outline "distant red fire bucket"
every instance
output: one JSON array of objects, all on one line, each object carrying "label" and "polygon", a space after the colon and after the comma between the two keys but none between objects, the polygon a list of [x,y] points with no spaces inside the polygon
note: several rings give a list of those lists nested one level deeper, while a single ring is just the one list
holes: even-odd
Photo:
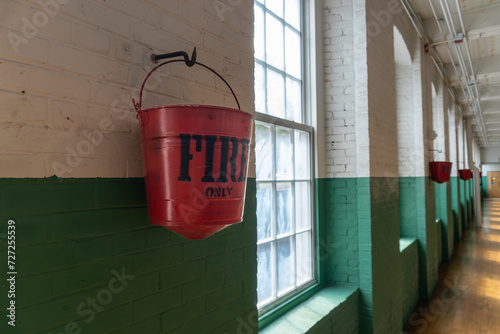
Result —
[{"label": "distant red fire bucket", "polygon": [[[134,105],[138,114],[150,223],[164,227],[189,239],[204,239],[230,225],[242,222],[250,145],[254,118],[251,114],[241,110],[223,107],[200,105],[179,105],[154,107],[142,110],[142,93],[145,83],[153,71],[166,64],[182,60],[172,60],[156,66],[146,77],[141,88],[139,103]],[[206,66],[195,62],[215,73],[228,85],[239,107],[239,103],[232,89],[220,75]]]},{"label": "distant red fire bucket", "polygon": [[431,175],[431,179],[436,182],[438,183],[442,183],[447,182],[450,180],[450,176],[452,163],[450,162],[437,161],[433,162],[430,162]]},{"label": "distant red fire bucket", "polygon": [[465,181],[469,180],[472,176],[472,171],[469,169],[462,169],[458,171],[461,179]]}]

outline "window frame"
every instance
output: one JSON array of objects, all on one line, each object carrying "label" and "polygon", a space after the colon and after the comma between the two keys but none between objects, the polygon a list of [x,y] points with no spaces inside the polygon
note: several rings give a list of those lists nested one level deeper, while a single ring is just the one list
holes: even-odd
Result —
[{"label": "window frame", "polygon": [[[316,75],[307,72],[312,71],[317,72],[317,60],[312,52],[312,48],[310,44],[312,36],[311,31],[317,30],[317,23],[311,13],[317,16],[319,9],[313,0],[301,0],[301,53],[302,57],[301,62],[302,122],[300,123],[256,111],[255,116],[256,121],[266,122],[274,125],[304,131],[310,133],[310,195],[311,201],[310,205],[311,225],[311,250],[312,280],[293,289],[258,309],[259,319],[259,329],[263,328],[280,316],[318,291],[323,287],[324,282],[322,278],[324,271],[321,264],[324,260],[320,255],[319,230],[325,230],[320,227],[316,180],[317,175],[316,164],[318,158],[316,148],[317,132],[315,128],[319,115],[319,111],[314,103],[321,103],[317,99],[317,90],[321,90],[322,86],[318,84]],[[287,74],[284,70],[277,69],[270,65],[254,57],[254,62],[264,66],[266,82],[267,84],[267,67],[280,73],[284,72],[285,78]],[[262,8],[262,3],[255,1]]]},{"label": "window frame", "polygon": [[[259,316],[264,316],[280,305],[318,284],[318,260],[316,255],[318,246],[317,241],[316,205],[315,187],[314,180],[314,127],[307,125],[291,121],[270,115],[256,112],[255,120],[271,124],[277,127],[283,127],[294,130],[298,130],[309,133],[310,137],[310,143],[309,147],[310,157],[310,176],[307,180],[310,184],[310,204],[311,234],[311,261],[312,279],[309,281],[294,288],[258,309]],[[281,180],[266,180],[261,183],[276,183],[281,182]],[[301,179],[297,180],[293,179],[292,182],[306,181]],[[299,233],[293,232],[292,235],[296,235]],[[278,238],[273,240],[279,240]]]}]

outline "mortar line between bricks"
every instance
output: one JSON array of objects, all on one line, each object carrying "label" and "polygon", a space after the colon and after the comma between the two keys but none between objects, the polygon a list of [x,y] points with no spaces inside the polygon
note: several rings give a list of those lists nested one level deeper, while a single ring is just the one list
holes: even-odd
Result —
[{"label": "mortar line between bricks", "polygon": [[[73,318],[58,324],[55,326],[50,328],[46,328],[43,330],[47,331],[54,330],[60,327],[65,325],[70,322],[74,321],[74,322],[83,320],[85,318],[81,317],[78,317],[80,318]],[[107,307],[101,312],[107,312],[107,311],[115,309],[129,303],[123,303],[112,307]],[[32,332],[33,334],[37,334],[41,332],[39,330],[38,328],[36,332]],[[96,317],[98,317],[100,313],[96,313]],[[76,305],[75,304],[75,309],[76,309]],[[76,313],[76,311],[75,310],[75,315]],[[131,312],[132,314],[134,313],[132,312]],[[127,324],[130,325],[130,324],[131,323]]]},{"label": "mortar line between bricks", "polygon": [[[73,265],[55,268],[51,268],[50,271],[47,271],[32,273],[25,275],[18,275],[19,278],[25,278],[34,277],[50,273],[58,272],[79,267],[97,262],[101,262],[114,259],[127,258],[125,257],[139,255],[151,251],[176,247],[181,247],[184,245],[181,243],[176,243],[174,244],[170,244],[166,246],[161,246],[149,248],[145,250],[136,251],[134,252],[122,253],[118,255],[96,259],[91,261],[81,262]],[[205,259],[202,257],[198,258],[194,258],[187,261],[183,261],[180,263],[168,265],[163,267],[159,267],[153,270],[147,271],[142,272],[141,274],[160,272],[167,268],[174,267],[180,264],[187,264]],[[222,272],[226,272],[228,268],[227,267],[219,270],[210,272],[210,274],[214,274]],[[242,264],[252,262],[250,259],[249,260],[240,262],[236,265],[229,268],[236,267]],[[243,250],[249,247],[244,245],[243,247],[232,249],[230,250]],[[221,252],[225,252],[227,250],[221,250]]]},{"label": "mortar line between bricks", "polygon": [[[33,211],[33,212],[29,214],[33,216],[61,214],[76,213],[94,211],[103,209],[130,208],[146,208],[148,204],[142,204],[140,205],[122,205],[97,207],[93,208],[77,210],[59,211]],[[14,215],[24,216],[21,211],[11,211],[10,210],[9,215],[13,216]]]},{"label": "mortar line between bricks", "polygon": [[[77,77],[97,80],[103,80],[103,78],[93,76],[88,74],[84,75],[80,72],[73,71],[63,67],[58,66],[48,62],[41,62],[27,58],[23,58],[17,57],[13,58],[3,55],[0,58],[1,59],[12,63],[32,66],[44,70],[49,70],[66,73]],[[130,68],[133,64],[121,62],[119,59],[99,54],[98,56],[103,58],[109,61],[113,61],[117,62],[126,67]],[[118,85],[126,87],[130,84],[129,82],[115,81],[106,77],[106,82],[114,85]],[[134,68],[140,70],[144,68],[135,64]],[[48,93],[44,93],[43,97],[44,96],[52,96]],[[74,47],[74,45],[68,44],[63,44],[65,45]],[[85,99],[80,101],[85,102]],[[97,55],[96,53],[91,55]]]},{"label": "mortar line between bricks", "polygon": [[[151,226],[141,226],[141,227],[126,229],[128,230],[123,230],[119,233],[112,233],[112,232],[104,234],[98,234],[92,235],[80,234],[78,238],[70,237],[61,237],[62,239],[57,238],[43,243],[28,243],[24,245],[17,248],[23,250],[30,247],[60,244],[68,242],[68,241],[73,242],[81,240],[90,239],[96,239],[102,237],[116,236],[129,233],[138,231],[151,229]],[[15,220],[23,220],[21,219],[27,216],[23,216]]]},{"label": "mortar line between bricks", "polygon": [[[104,288],[108,286],[108,283],[97,285],[85,289],[72,291],[70,294],[66,293],[34,303],[24,305],[21,307],[16,308],[21,310],[45,303],[49,301],[55,301],[60,300],[72,295],[81,294],[88,292],[92,296],[92,292],[96,292],[96,290]],[[158,293],[158,288],[157,290],[148,294],[142,296],[138,298],[130,300],[127,300],[108,309],[112,309],[120,306],[125,305],[138,300],[146,298]],[[141,275],[135,275],[133,279],[143,276],[150,276],[152,273],[148,273]],[[173,290],[179,286],[174,286],[164,290],[165,291]],[[206,293],[206,294],[198,296],[196,297],[203,297],[212,292],[217,290],[213,290]],[[7,314],[2,312],[1,314]]]}]

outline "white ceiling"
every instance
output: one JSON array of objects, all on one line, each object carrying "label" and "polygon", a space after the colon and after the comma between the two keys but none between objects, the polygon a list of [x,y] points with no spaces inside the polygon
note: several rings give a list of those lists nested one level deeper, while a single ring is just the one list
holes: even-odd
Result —
[{"label": "white ceiling", "polygon": [[[476,140],[484,147],[500,147],[500,0],[408,0],[423,23],[425,29],[424,36],[433,44],[448,41],[434,46],[436,50],[430,50],[437,58],[436,51],[444,63],[449,83],[453,88],[463,111],[464,116],[471,119]],[[455,34],[463,33],[466,37],[462,43],[451,42],[454,38]],[[463,20],[463,30],[460,18],[460,12]],[[459,66],[462,59],[464,66]],[[476,100],[476,107],[472,106]],[[467,73],[464,75],[463,67]]]}]

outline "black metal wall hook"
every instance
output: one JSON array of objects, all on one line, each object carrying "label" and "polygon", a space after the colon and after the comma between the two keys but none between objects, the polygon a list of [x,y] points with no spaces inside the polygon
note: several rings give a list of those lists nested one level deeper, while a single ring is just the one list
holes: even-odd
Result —
[{"label": "black metal wall hook", "polygon": [[151,55],[151,59],[153,63],[158,63],[159,60],[181,56],[183,57],[185,62],[187,66],[191,67],[195,65],[196,61],[196,47],[194,47],[192,54],[190,59],[188,54],[187,53],[183,51],[179,51],[170,53],[157,55],[153,54]]}]

